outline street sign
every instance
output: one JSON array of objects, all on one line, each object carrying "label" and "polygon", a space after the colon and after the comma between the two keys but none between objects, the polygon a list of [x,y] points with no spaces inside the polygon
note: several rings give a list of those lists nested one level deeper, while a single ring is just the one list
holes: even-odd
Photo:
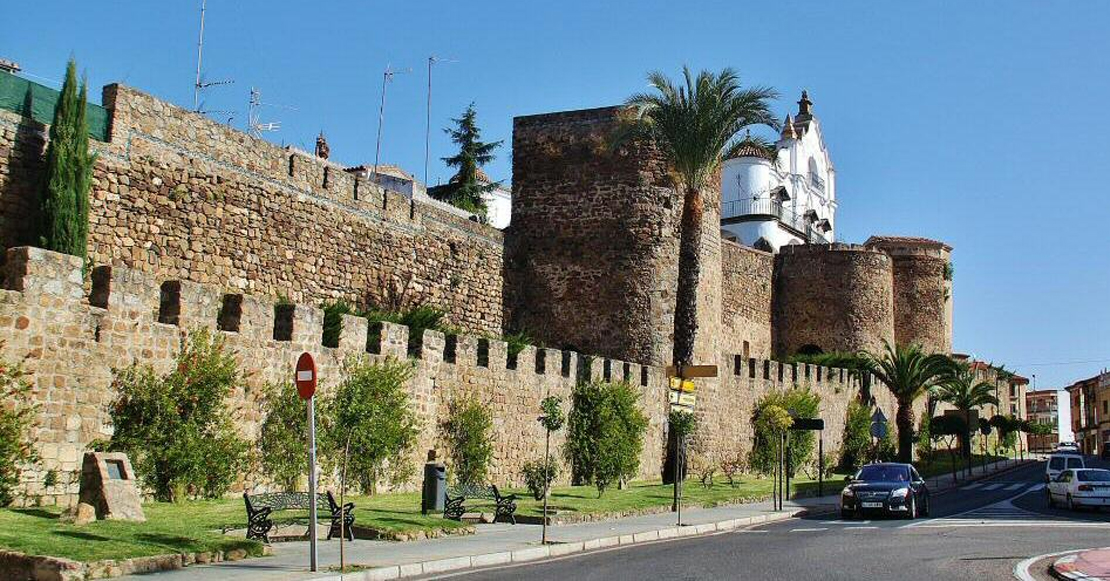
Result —
[{"label": "street sign", "polygon": [[690,393],[694,392],[696,389],[694,381],[686,379],[686,380],[676,377],[670,378],[670,386],[672,390],[680,391]]},{"label": "street sign", "polygon": [[794,418],[791,427],[788,429],[795,430],[824,430],[824,420],[819,418]]},{"label": "street sign", "polygon": [[678,391],[670,391],[670,403],[676,406],[693,408],[696,403],[696,394],[690,393],[685,393]]},{"label": "street sign", "polygon": [[887,431],[887,422],[872,422],[870,430],[872,437],[880,440],[886,437]]},{"label": "street sign", "polygon": [[696,378],[718,377],[718,367],[715,365],[696,365],[674,366],[667,366],[667,373],[668,377]]},{"label": "street sign", "polygon": [[312,398],[316,390],[317,384],[317,374],[315,362],[311,354],[304,351],[297,360],[295,381],[299,397],[304,400]]}]

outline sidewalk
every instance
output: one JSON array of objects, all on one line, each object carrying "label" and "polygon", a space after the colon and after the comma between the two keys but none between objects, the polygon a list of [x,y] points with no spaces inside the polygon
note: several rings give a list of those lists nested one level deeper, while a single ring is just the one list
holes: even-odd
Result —
[{"label": "sidewalk", "polygon": [[[344,581],[398,578],[466,568],[527,561],[597,549],[728,530],[765,522],[785,519],[812,512],[834,511],[838,505],[838,495],[787,501],[783,511],[774,512],[770,501],[743,505],[683,510],[683,527],[677,527],[673,512],[602,521],[548,527],[549,546],[540,545],[541,526],[501,524],[478,525],[476,534],[405,542],[359,540],[345,544],[346,562],[370,569],[343,575]],[[339,565],[339,543],[333,540],[319,542],[319,573],[308,572],[308,542],[273,543],[273,556],[197,566],[155,574],[156,581],[260,581],[325,579],[337,581],[342,577],[328,570]],[[150,581],[151,575],[120,577],[129,581]]]},{"label": "sidewalk", "polygon": [[[346,563],[365,569],[341,576],[329,571],[339,563],[339,545],[337,541],[320,541],[319,546],[319,573],[308,572],[308,542],[273,543],[273,556],[207,565],[199,565],[156,574],[157,581],[270,581],[284,580],[355,581],[399,578],[468,568],[529,561],[604,548],[724,531],[816,512],[833,512],[838,508],[839,495],[830,495],[818,498],[804,498],[786,502],[783,511],[774,512],[770,501],[712,508],[690,508],[683,511],[683,527],[677,527],[675,514],[669,512],[601,521],[552,526],[548,528],[549,546],[540,545],[540,526],[500,524],[478,525],[476,534],[405,542],[358,540],[345,545]],[[977,467],[972,479],[960,478],[956,486],[1021,466],[1021,462],[1009,460],[988,465],[985,476]],[[954,488],[950,474],[928,479],[931,490],[939,493]],[[149,581],[151,576],[121,577],[129,581]]]},{"label": "sidewalk", "polygon": [[1062,579],[1100,581],[1098,580],[1110,579],[1110,547],[1098,549],[1091,549],[1062,557],[1055,561],[1050,569],[1054,576]]}]

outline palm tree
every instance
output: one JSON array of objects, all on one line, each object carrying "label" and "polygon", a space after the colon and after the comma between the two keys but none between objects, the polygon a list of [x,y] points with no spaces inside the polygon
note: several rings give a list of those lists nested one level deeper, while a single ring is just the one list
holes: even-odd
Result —
[{"label": "palm tree", "polygon": [[927,392],[951,371],[951,358],[941,354],[926,354],[918,344],[892,346],[884,341],[885,349],[882,354],[861,353],[865,369],[887,386],[897,401],[896,424],[898,432],[898,458],[900,462],[911,462],[914,442],[914,434],[915,416],[913,406],[916,400]]},{"label": "palm tree", "polygon": [[634,118],[623,125],[613,144],[619,145],[631,137],[647,138],[666,158],[673,183],[683,196],[674,331],[673,364],[691,365],[697,329],[697,286],[700,273],[700,253],[704,207],[703,190],[709,188],[724,161],[737,156],[739,149],[757,138],[739,136],[743,130],[756,124],[776,128],[778,124],[770,109],[769,102],[779,96],[772,88],[761,87],[741,88],[738,74],[729,67],[716,74],[704,70],[694,76],[688,67],[683,67],[683,83],[674,83],[661,72],[651,72],[647,79],[655,92],[632,95],[625,103],[634,111]]},{"label": "palm tree", "polygon": [[971,410],[990,404],[998,406],[999,402],[998,398],[994,395],[995,385],[986,381],[977,381],[975,374],[967,364],[953,364],[951,369],[934,387],[933,392],[937,400],[948,403],[961,412],[965,422],[964,431],[961,443],[961,449],[965,458],[970,458],[970,440],[971,436],[970,417]]}]

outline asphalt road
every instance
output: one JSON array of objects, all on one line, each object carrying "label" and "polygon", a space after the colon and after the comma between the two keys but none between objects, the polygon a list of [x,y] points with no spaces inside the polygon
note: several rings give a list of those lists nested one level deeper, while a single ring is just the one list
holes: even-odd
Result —
[{"label": "asphalt road", "polygon": [[1048,508],[1043,487],[1044,463],[1036,463],[932,498],[931,517],[913,521],[890,519],[842,521],[832,515],[795,519],[722,534],[591,553],[528,565],[494,568],[450,576],[476,580],[579,580],[647,579],[662,580],[727,579],[795,579],[800,580],[879,579],[918,580],[954,579],[993,580],[1013,579],[1013,565],[1027,557],[1071,549],[1110,545],[1110,512],[1072,511]]}]

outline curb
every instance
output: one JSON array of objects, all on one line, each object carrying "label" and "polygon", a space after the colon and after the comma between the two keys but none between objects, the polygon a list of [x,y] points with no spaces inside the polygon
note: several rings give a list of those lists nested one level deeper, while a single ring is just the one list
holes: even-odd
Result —
[{"label": "curb", "polygon": [[312,578],[308,581],[375,581],[395,579],[474,568],[521,563],[604,549],[699,536],[729,531],[753,525],[830,512],[834,510],[806,508],[790,512],[763,514],[696,525],[675,526],[626,535],[622,535],[519,549],[511,551],[448,558],[382,567],[351,573],[336,574]]},{"label": "curb", "polygon": [[[1075,562],[1084,551],[1077,551],[1057,559],[1049,568],[1050,573],[1058,579],[1074,581],[1080,580],[1091,581],[1103,581],[1102,577],[1091,576],[1076,570]],[[1089,551],[1094,549],[1086,549]]]}]

